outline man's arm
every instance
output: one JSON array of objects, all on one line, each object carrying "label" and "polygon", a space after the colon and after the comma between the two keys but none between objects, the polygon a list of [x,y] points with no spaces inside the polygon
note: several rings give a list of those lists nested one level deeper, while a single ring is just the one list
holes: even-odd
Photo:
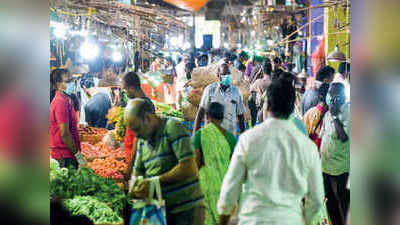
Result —
[{"label": "man's arm", "polygon": [[125,175],[125,177],[128,181],[131,177],[132,173],[134,165],[134,164],[136,157],[136,153],[137,143],[138,139],[136,138],[135,138],[133,143],[130,157],[127,168]]},{"label": "man's arm", "polygon": [[243,100],[243,96],[240,91],[240,88],[239,90],[239,96],[236,108],[236,111],[240,128],[240,133],[243,133],[245,130],[245,124],[244,115],[246,111],[246,108]]},{"label": "man's arm", "polygon": [[312,150],[311,162],[309,162],[310,168],[309,167],[308,186],[308,192],[306,197],[305,206],[305,220],[307,225],[315,224],[317,218],[323,206],[323,202],[325,194],[324,193],[323,179],[322,176],[321,161],[317,152],[318,152],[314,144],[311,150]]},{"label": "man's arm", "polygon": [[187,178],[193,177],[198,175],[198,171],[195,159],[196,158],[192,157],[179,162],[179,164],[169,171],[159,176],[160,183],[163,185],[166,185],[174,183],[179,182]]},{"label": "man's arm", "polygon": [[201,127],[201,124],[204,118],[205,114],[205,109],[202,107],[200,107],[198,112],[196,116],[194,127],[194,129],[193,133],[197,132]]},{"label": "man's arm", "polygon": [[225,225],[228,223],[230,216],[233,212],[235,207],[238,202],[242,188],[242,184],[244,183],[246,175],[247,169],[245,163],[244,155],[243,151],[245,143],[244,138],[241,138],[233,154],[232,158],[227,174],[226,174],[222,185],[219,199],[217,205],[218,214],[220,215],[220,225]]},{"label": "man's arm", "polygon": [[72,153],[72,154],[76,154],[79,150],[79,145],[78,147],[76,142],[75,144],[75,141],[69,129],[69,125],[66,123],[60,123],[59,126],[61,137],[64,143]]}]

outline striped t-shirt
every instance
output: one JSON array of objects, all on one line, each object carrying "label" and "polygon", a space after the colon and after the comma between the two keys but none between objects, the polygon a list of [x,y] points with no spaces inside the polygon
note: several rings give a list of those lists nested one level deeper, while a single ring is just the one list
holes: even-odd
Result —
[{"label": "striped t-shirt", "polygon": [[[189,132],[184,125],[172,119],[162,118],[163,127],[158,132],[155,137],[155,143],[150,143],[147,141],[139,139],[137,148],[138,154],[135,163],[135,172],[148,178],[161,175],[169,171],[179,164],[178,163],[186,159],[194,157],[194,151],[192,147]],[[174,184],[162,186],[163,197],[166,202],[167,211],[170,213],[177,213],[191,209],[196,206],[202,205],[204,196],[201,189],[198,176],[195,176]]]}]

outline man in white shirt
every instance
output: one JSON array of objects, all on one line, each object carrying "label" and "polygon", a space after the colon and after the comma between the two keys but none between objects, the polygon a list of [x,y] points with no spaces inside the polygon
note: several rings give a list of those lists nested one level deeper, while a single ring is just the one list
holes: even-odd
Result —
[{"label": "man in white shirt", "polygon": [[[315,224],[323,205],[324,191],[321,164],[316,145],[307,137],[288,119],[294,110],[295,90],[293,86],[285,80],[273,81],[267,91],[267,101],[268,119],[264,122],[240,136],[239,142],[235,150],[227,173],[224,179],[219,200],[217,206],[221,225],[226,225],[237,203],[239,203],[239,225],[266,225],[275,224],[286,225]],[[305,204],[303,209],[302,199],[305,199]]]},{"label": "man in white shirt", "polygon": [[240,129],[240,133],[243,133],[245,129],[244,114],[246,109],[244,104],[243,97],[240,91],[239,87],[233,85],[231,81],[232,81],[232,77],[229,65],[224,63],[218,68],[218,76],[220,81],[209,85],[205,89],[203,93],[201,101],[199,106],[199,110],[196,117],[194,129],[194,133],[201,128],[201,124],[203,121],[206,114],[206,110],[211,102],[217,102],[223,105],[225,109],[223,122],[222,122],[221,126],[235,135],[237,135],[237,128],[239,124]]}]

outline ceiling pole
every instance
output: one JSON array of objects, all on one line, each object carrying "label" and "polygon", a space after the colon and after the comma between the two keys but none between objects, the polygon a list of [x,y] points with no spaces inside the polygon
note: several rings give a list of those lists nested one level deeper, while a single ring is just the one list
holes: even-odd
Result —
[{"label": "ceiling pole", "polygon": [[[192,25],[191,38],[190,36],[191,40],[191,43],[193,51],[192,50],[193,54],[192,57],[195,57],[196,53],[196,40],[195,42],[196,38],[196,19],[195,21],[196,15],[194,11],[192,14],[192,23],[193,27]],[[191,59],[194,61],[194,58]]]}]

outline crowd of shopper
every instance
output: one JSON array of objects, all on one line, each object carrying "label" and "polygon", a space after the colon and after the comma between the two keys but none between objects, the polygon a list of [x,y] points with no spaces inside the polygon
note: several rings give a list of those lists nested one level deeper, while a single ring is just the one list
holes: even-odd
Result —
[{"label": "crowd of shopper", "polygon": [[[319,70],[310,88],[306,90],[307,77],[302,77],[295,73],[295,65],[280,57],[268,58],[249,55],[242,51],[236,55],[230,51],[219,56],[215,54],[183,55],[180,61],[158,57],[152,62],[146,60],[133,72],[127,72],[121,76],[121,85],[115,95],[124,100],[126,107],[124,116],[127,129],[124,142],[129,164],[126,178],[132,174],[145,177],[145,183],[133,188],[130,197],[143,198],[147,195],[150,180],[158,179],[162,186],[163,196],[166,201],[168,224],[224,225],[234,218],[238,218],[239,225],[284,224],[315,224],[321,222],[325,203],[332,225],[345,224],[351,194],[347,188],[349,175],[350,149],[350,122],[349,104],[350,67],[349,63],[342,63],[336,74],[334,68],[326,66]],[[79,108],[74,107],[74,100],[78,94],[76,84],[67,69],[55,69],[51,75],[53,97],[50,108],[50,132],[51,156],[60,162],[61,166],[83,167],[86,163],[80,152],[80,143],[78,131]],[[218,81],[205,87],[195,121],[192,138],[186,127],[175,120],[158,116],[150,97],[151,93],[144,88],[141,76],[144,72],[161,72],[165,75],[162,98],[178,109],[182,108],[183,101],[188,89],[187,83],[191,78],[191,73],[195,67],[200,67],[218,63]],[[115,101],[90,82],[84,82],[81,89],[91,99],[83,105],[87,121],[90,126],[106,127],[105,112],[120,101]],[[240,89],[232,83],[232,67],[238,69],[250,84],[250,99],[244,99]],[[252,119],[246,127],[245,114],[248,107]]]}]

